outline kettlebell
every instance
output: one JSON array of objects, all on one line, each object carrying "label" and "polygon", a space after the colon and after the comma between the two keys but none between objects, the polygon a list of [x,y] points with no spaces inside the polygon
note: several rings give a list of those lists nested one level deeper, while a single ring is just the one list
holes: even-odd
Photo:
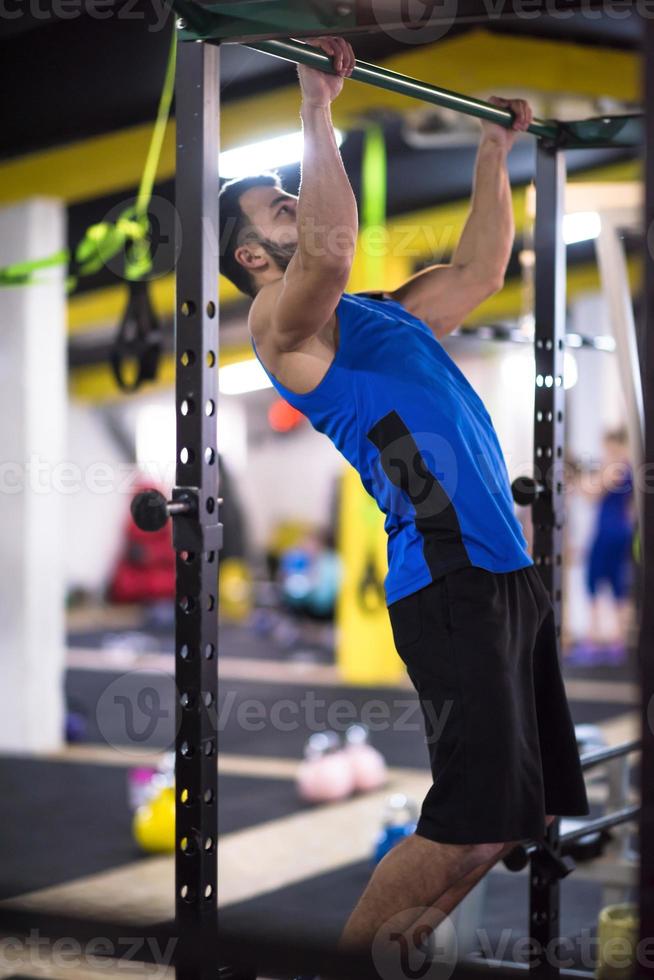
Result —
[{"label": "kettlebell", "polygon": [[418,808],[416,803],[405,795],[399,793],[393,795],[387,800],[381,830],[376,840],[373,855],[373,863],[377,865],[392,848],[415,832],[418,816]]},{"label": "kettlebell", "polygon": [[355,789],[361,793],[378,789],[386,784],[388,776],[385,759],[379,751],[369,744],[369,731],[364,725],[356,724],[348,727],[345,734],[345,750],[353,775]]},{"label": "kettlebell", "polygon": [[312,734],[305,747],[304,758],[298,769],[296,780],[297,791],[301,799],[313,803],[333,802],[347,798],[354,791],[354,775],[345,751],[336,732],[328,731]]},{"label": "kettlebell", "polygon": [[158,771],[150,767],[138,767],[128,771],[127,778],[127,792],[129,809],[133,812],[140,806],[146,803],[153,796],[152,781]]}]

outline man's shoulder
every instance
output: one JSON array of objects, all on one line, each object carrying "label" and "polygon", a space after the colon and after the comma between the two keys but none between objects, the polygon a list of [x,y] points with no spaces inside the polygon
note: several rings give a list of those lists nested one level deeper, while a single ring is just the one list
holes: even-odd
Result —
[{"label": "man's shoulder", "polygon": [[279,283],[274,282],[262,287],[253,299],[248,316],[248,329],[255,342],[260,341],[268,333],[273,321],[274,305],[279,293]]}]

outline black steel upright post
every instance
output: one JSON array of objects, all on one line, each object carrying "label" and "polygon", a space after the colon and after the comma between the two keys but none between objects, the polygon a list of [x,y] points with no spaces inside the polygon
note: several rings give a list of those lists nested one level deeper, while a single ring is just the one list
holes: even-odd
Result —
[{"label": "black steel upright post", "polygon": [[[646,329],[644,335],[642,372],[645,432],[645,448],[641,481],[637,481],[645,490],[642,503],[643,524],[641,529],[643,570],[642,602],[639,648],[639,666],[641,689],[642,733],[640,841],[640,935],[643,951],[650,949],[654,932],[654,604],[651,598],[654,594],[654,488],[651,483],[654,472],[654,258],[650,231],[654,226],[654,24],[650,18],[644,18],[645,50],[645,84],[644,103],[646,111],[645,170],[646,179],[644,248]],[[650,952],[639,958],[637,975],[654,977],[654,961]]]},{"label": "black steel upright post", "polygon": [[176,652],[175,669],[177,693],[176,788],[176,922],[178,930],[177,980],[203,980],[217,975],[217,966],[206,953],[216,948],[217,910],[217,736],[218,554],[222,540],[218,512],[217,413],[218,371],[218,246],[219,47],[205,44],[180,43],[176,93],[177,154],[176,203],[182,238],[177,267],[175,320],[177,452],[175,500],[190,502],[191,510],[174,517],[174,545],[176,553]]},{"label": "black steel upright post", "polygon": [[[550,593],[555,612],[557,638],[561,632],[561,597],[563,510],[563,440],[564,406],[563,366],[565,322],[566,255],[562,229],[565,183],[565,160],[562,152],[547,147],[538,141],[536,151],[535,292],[535,368],[534,473],[536,481],[544,488],[533,503],[533,558],[542,579]],[[558,970],[544,954],[560,936],[559,881],[553,876],[545,855],[539,851],[533,857],[530,868],[530,935],[535,942],[531,970],[541,980],[558,975]],[[558,820],[549,828],[548,843],[556,848],[558,836]]]}]

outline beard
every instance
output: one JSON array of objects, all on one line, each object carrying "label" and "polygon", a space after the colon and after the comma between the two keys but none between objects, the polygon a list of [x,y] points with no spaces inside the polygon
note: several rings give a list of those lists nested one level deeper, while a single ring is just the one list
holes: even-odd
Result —
[{"label": "beard", "polygon": [[269,255],[272,260],[278,265],[282,272],[285,272],[290,262],[297,250],[297,242],[290,242],[283,244],[277,243],[267,239],[259,239],[259,242]]}]

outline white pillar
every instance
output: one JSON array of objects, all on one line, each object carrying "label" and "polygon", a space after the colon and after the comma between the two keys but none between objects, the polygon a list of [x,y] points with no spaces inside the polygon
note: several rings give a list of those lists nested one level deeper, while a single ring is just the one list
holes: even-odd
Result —
[{"label": "white pillar", "polygon": [[[72,478],[65,468],[66,362],[66,315],[64,269],[39,273],[45,284],[0,290],[0,751],[32,752],[53,750],[61,745],[64,724],[65,598],[64,565],[64,493]],[[61,202],[49,199],[31,199],[0,211],[0,265],[46,257],[65,246],[65,211]]]}]

